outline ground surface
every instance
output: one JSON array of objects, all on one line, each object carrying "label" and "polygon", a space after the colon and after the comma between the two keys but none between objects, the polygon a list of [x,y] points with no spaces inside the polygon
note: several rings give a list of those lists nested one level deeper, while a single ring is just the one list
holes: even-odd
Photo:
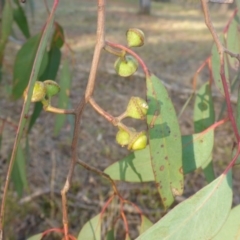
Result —
[{"label": "ground surface", "polygon": [[[130,27],[138,27],[146,33],[146,45],[136,50],[153,72],[168,84],[169,92],[178,113],[189,95],[185,92],[191,91],[191,81],[194,73],[205,59],[209,56],[212,44],[212,39],[204,23],[199,4],[185,5],[165,3],[153,3],[151,16],[137,15],[138,7],[137,1],[108,1],[106,25],[106,38],[111,41],[125,44],[125,32]],[[61,198],[59,192],[64,183],[68,169],[71,152],[70,147],[71,142],[70,125],[66,124],[58,136],[53,136],[54,116],[48,113],[42,113],[33,130],[30,137],[31,152],[28,158],[29,163],[28,168],[29,190],[20,201],[12,190],[8,200],[7,239],[22,239],[50,228],[61,226]],[[88,77],[95,42],[96,20],[96,1],[91,0],[73,1],[60,1],[56,19],[64,28],[67,41],[74,53],[74,61],[71,97],[71,102],[73,106],[77,104],[84,91]],[[116,129],[95,113],[91,108],[87,107],[83,118],[79,149],[79,158],[100,169],[104,169],[109,165],[127,155],[127,151],[119,147],[115,142]],[[113,70],[114,57],[104,52],[101,61],[94,96],[98,104],[115,116],[123,111],[130,97],[134,95],[144,97],[145,82],[141,71],[128,80],[123,79],[115,74]],[[69,194],[70,216],[70,224],[71,232],[76,235],[87,220],[99,212],[104,202],[111,193],[111,187],[105,181],[77,166],[74,177],[73,186]],[[151,220],[156,221],[164,213],[160,209],[159,198],[153,184],[127,184],[121,183],[119,188],[123,196],[141,206],[142,210]],[[14,102],[7,98],[8,86],[11,82],[12,74],[13,58],[20,45],[10,42],[6,51],[5,66],[5,83],[1,83],[0,94],[2,96],[0,101],[1,117],[7,118],[14,123],[18,122],[22,101]],[[229,132],[229,126],[227,125],[217,132],[217,138],[214,159],[218,175],[230,158],[232,142],[232,136]],[[0,157],[3,173],[6,168],[6,163],[15,135],[14,128],[7,126],[4,132]],[[191,195],[205,184],[201,174],[199,173],[187,177],[184,197]],[[43,4],[40,0],[36,5],[35,19],[31,24],[32,33],[38,32],[44,24],[44,20],[47,15]],[[212,14],[215,27],[220,33],[231,14],[231,10],[222,12],[218,7],[212,7]],[[180,119],[181,130],[183,134],[193,133],[191,103]],[[128,215],[129,221],[134,226],[139,223],[137,214],[132,213],[130,208]],[[199,83],[208,81],[207,74],[202,74]],[[29,199],[24,197],[40,192],[35,199]],[[216,98],[216,109],[220,106],[220,99]],[[131,231],[132,238],[137,237],[137,231]],[[236,204],[240,202],[237,193],[234,200]],[[137,127],[143,129],[144,124]],[[119,239],[123,239],[120,232]],[[54,239],[61,239],[55,236]],[[238,185],[236,181],[236,190]]]}]

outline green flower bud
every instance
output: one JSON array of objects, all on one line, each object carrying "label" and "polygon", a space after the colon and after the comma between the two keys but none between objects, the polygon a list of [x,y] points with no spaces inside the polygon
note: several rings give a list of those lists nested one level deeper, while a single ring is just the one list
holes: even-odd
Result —
[{"label": "green flower bud", "polygon": [[141,133],[136,133],[131,137],[130,142],[128,145],[128,149],[131,150],[137,150],[144,149],[146,147],[147,143],[147,137],[145,132],[139,132]]},{"label": "green flower bud", "polygon": [[114,65],[115,70],[117,73],[118,74],[123,77],[127,77],[133,75],[136,71],[138,67],[138,61],[133,57],[129,55],[126,55],[125,57],[125,61],[123,58],[119,57],[116,61]]},{"label": "green flower bud", "polygon": [[51,97],[55,95],[60,91],[60,87],[55,81],[51,80],[46,80],[42,83],[44,83],[46,89],[46,93],[48,97]]},{"label": "green flower bud", "polygon": [[147,102],[143,99],[138,97],[131,97],[131,98],[128,104],[126,111],[126,116],[131,117],[137,119],[144,119],[146,115],[148,110],[148,106]]},{"label": "green flower bud", "polygon": [[122,129],[119,129],[118,133],[117,131],[116,139],[117,143],[123,147],[124,146],[128,145],[129,143],[130,137],[129,133]]},{"label": "green flower bud", "polygon": [[[45,86],[43,82],[39,81],[36,81],[33,89],[33,93],[32,95],[31,102],[36,102],[40,101],[45,98],[46,92]],[[24,92],[24,98],[28,97],[27,96],[27,88]]]},{"label": "green flower bud", "polygon": [[131,47],[139,47],[143,45],[144,43],[144,34],[140,29],[134,28],[130,28],[127,32],[126,34],[127,38],[128,46]]}]

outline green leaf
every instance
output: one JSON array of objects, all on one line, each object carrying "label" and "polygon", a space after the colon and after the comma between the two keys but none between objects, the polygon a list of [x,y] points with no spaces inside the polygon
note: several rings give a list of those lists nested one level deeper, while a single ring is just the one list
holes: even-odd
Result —
[{"label": "green leaf", "polygon": [[[237,21],[235,17],[231,22],[228,29],[227,36],[227,49],[235,53],[239,53],[240,49],[239,40],[240,42],[240,37],[238,29],[239,26]],[[230,66],[237,71],[239,67],[239,63],[237,59],[232,57],[229,55],[228,54],[228,58]]]},{"label": "green leaf", "polygon": [[106,238],[106,240],[115,240],[114,233],[114,229],[110,229],[107,233]]},{"label": "green leaf", "polygon": [[[61,59],[61,53],[59,49],[55,47],[53,47],[49,52],[48,54],[49,56],[48,64],[44,72],[39,78],[39,80],[45,80],[49,79],[52,80],[56,79],[56,77],[59,67]],[[36,104],[35,102],[34,110],[30,120],[28,128],[28,132],[30,132],[35,122],[39,116],[43,108],[42,103],[38,102]]]},{"label": "green leaf", "polygon": [[86,223],[81,230],[78,236],[77,240],[101,240],[101,214],[99,214],[97,215]]},{"label": "green leaf", "polygon": [[139,230],[140,234],[141,234],[151,227],[152,225],[153,227],[153,223],[146,217],[147,216],[141,215],[141,221],[140,232]]},{"label": "green leaf", "polygon": [[237,122],[236,120],[238,131],[240,134],[240,89],[238,89],[238,93],[237,106],[237,120],[236,118]]},{"label": "green leaf", "polygon": [[28,127],[28,133],[30,132],[37,119],[40,115],[41,112],[43,108],[43,106],[41,102],[36,102],[34,106],[34,109],[32,114],[30,120]]},{"label": "green leaf", "polygon": [[[58,108],[60,108],[67,109],[69,104],[69,97],[71,82],[71,73],[69,63],[66,59],[63,64],[60,76],[60,80],[59,84],[61,89],[58,95],[59,97],[58,104]],[[66,119],[66,115],[62,115],[58,114],[60,115],[56,115],[56,117],[54,129],[54,134],[56,137],[59,133],[64,124]]]},{"label": "green leaf", "polygon": [[47,79],[54,80],[55,80],[57,75],[61,60],[61,53],[60,49],[56,47],[52,47],[48,53],[48,64],[44,71],[39,78],[40,81],[47,80]]},{"label": "green leaf", "polygon": [[55,23],[55,30],[52,38],[51,47],[55,47],[60,49],[63,46],[65,38],[64,36],[64,32],[62,27],[56,22]]},{"label": "green leaf", "polygon": [[28,184],[27,183],[26,164],[24,153],[20,145],[19,144],[17,151],[16,158],[14,163],[12,172],[11,177],[12,182],[13,180],[14,185],[19,197],[21,197],[23,193],[23,190],[27,188]]},{"label": "green leaf", "polygon": [[203,84],[197,93],[196,96],[194,108],[194,128],[196,133],[202,132],[203,131],[212,125],[215,121],[215,115],[213,101],[211,91],[211,87],[209,82]]},{"label": "green leaf", "polygon": [[[142,150],[136,151],[119,161],[114,163],[104,170],[105,173],[109,175],[112,179],[130,182],[145,182],[154,181],[154,177],[152,168],[150,155],[148,146]],[[214,141],[214,130],[203,133],[198,133],[198,134],[182,136],[182,148],[183,170],[184,174],[190,173],[200,167],[207,162],[212,153]],[[164,159],[159,159],[160,162]]]},{"label": "green leaf", "polygon": [[146,79],[147,89],[147,99],[149,107],[147,116],[147,120],[149,136],[149,146],[155,181],[159,193],[165,208],[168,208],[174,201],[174,195],[181,195],[183,191],[183,182],[182,159],[182,153],[181,136],[176,114],[173,105],[163,84],[155,75],[152,75]]},{"label": "green leaf", "polygon": [[[212,69],[212,73],[214,81],[217,87],[220,91],[223,96],[225,96],[224,91],[220,74],[220,59],[218,51],[216,45],[214,44],[212,48],[211,59]],[[225,75],[228,86],[229,92],[230,92],[229,72],[228,69],[227,62],[227,58],[225,54],[224,61],[224,63]],[[223,35],[221,38],[223,43]]]},{"label": "green leaf", "polygon": [[35,235],[29,238],[26,239],[28,240],[42,240],[42,236],[43,238],[42,233]]},{"label": "green leaf", "polygon": [[[18,52],[14,63],[13,84],[12,94],[14,99],[18,99],[18,98],[22,97],[24,91],[28,84],[32,69],[34,60],[36,55],[36,52],[38,48],[39,42],[41,38],[41,34],[37,34],[26,42]],[[43,57],[41,61],[41,66],[38,75],[39,76],[43,73],[48,63],[48,55],[46,51],[45,50]]]},{"label": "green leaf", "polygon": [[1,31],[0,38],[0,54],[1,52],[1,46],[4,46],[6,43],[10,34],[11,34],[12,25],[13,21],[13,12],[10,0],[6,0],[3,8],[2,15]]},{"label": "green leaf", "polygon": [[232,204],[232,175],[230,170],[227,175],[223,174],[188,199],[178,205],[166,215],[135,240],[165,239],[172,240],[180,239],[189,240],[197,240],[201,239],[205,240],[210,239],[219,231],[227,218]]},{"label": "green leaf", "polygon": [[[201,86],[196,95],[195,103],[194,108],[194,124],[195,132],[202,132],[213,124],[214,124],[215,120],[215,115],[213,102],[211,90],[211,86],[209,82],[207,82]],[[205,176],[208,182],[214,181],[215,177],[212,161],[212,157],[210,156],[209,156],[209,161],[204,163],[202,166]]]},{"label": "green leaf", "polygon": [[239,235],[240,223],[239,219],[240,213],[240,205],[238,205],[231,210],[229,215],[226,221],[220,230],[217,234],[212,240],[216,240],[237,239],[235,240],[239,239]]},{"label": "green leaf", "polygon": [[199,133],[191,135],[187,135],[182,137],[183,153],[183,169],[185,174],[191,172],[209,162],[209,158],[211,159],[213,147],[214,145],[214,130],[209,130],[211,131]]},{"label": "green leaf", "polygon": [[17,6],[15,7],[13,12],[14,20],[23,34],[26,38],[30,38],[30,33],[27,19],[24,11],[19,2],[20,1],[15,1],[15,2]]}]

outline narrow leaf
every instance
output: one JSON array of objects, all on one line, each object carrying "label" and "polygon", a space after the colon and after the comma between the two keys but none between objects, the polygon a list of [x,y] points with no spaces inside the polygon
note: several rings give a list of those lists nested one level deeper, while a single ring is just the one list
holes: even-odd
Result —
[{"label": "narrow leaf", "polygon": [[[212,48],[211,59],[212,69],[212,73],[214,81],[217,87],[220,91],[223,96],[225,96],[224,91],[220,74],[220,59],[218,51],[216,45],[214,44]],[[229,70],[228,72],[227,59],[225,55],[224,60],[224,64],[225,74],[229,90],[230,93]],[[222,38],[222,43],[223,41],[223,36]]]},{"label": "narrow leaf", "polygon": [[107,233],[106,238],[106,240],[115,240],[114,233],[114,229],[110,229]]},{"label": "narrow leaf", "polygon": [[[13,84],[12,94],[14,99],[17,99],[21,97],[24,91],[28,84],[29,78],[31,74],[32,69],[34,60],[41,36],[41,34],[37,34],[26,42],[18,52],[14,63]],[[43,57],[41,61],[41,66],[39,70],[38,76],[40,76],[44,71],[47,65],[48,61],[48,55],[46,51],[45,50]]]},{"label": "narrow leaf", "polygon": [[26,38],[30,38],[30,33],[27,19],[24,11],[19,2],[20,1],[15,1],[15,2],[17,6],[15,7],[13,12],[14,20],[21,31]]},{"label": "narrow leaf", "polygon": [[101,240],[101,215],[99,214],[97,215],[86,223],[81,230],[78,236],[77,240]]},{"label": "narrow leaf", "polygon": [[[61,72],[59,85],[60,85],[61,90],[58,95],[59,96],[58,105],[59,108],[67,109],[69,102],[69,98],[71,82],[71,73],[69,64],[67,60],[65,60],[63,64]],[[66,118],[66,115],[59,115],[61,114],[57,115],[56,116],[54,131],[54,136],[58,135],[65,122]]]},{"label": "narrow leaf", "polygon": [[239,233],[240,227],[240,223],[239,219],[240,213],[240,205],[238,205],[231,210],[229,215],[226,221],[220,230],[217,234],[213,239],[214,240],[222,240],[231,239],[235,240],[240,239],[240,231]]},{"label": "narrow leaf", "polygon": [[[39,80],[48,80],[46,79],[55,80],[56,78],[56,77],[59,67],[61,59],[61,53],[59,49],[55,47],[54,47],[49,51],[48,56],[49,54],[48,60],[48,64],[45,70],[41,76],[40,75]],[[43,108],[42,103],[38,102],[36,104],[35,102],[34,110],[30,120],[28,128],[28,132],[30,132],[35,122],[39,116]]]},{"label": "narrow leaf", "polygon": [[[4,4],[3,10],[2,12],[2,16],[1,21],[2,19],[1,27],[0,44],[0,46],[5,44],[7,42],[8,38],[11,33],[12,26],[13,20],[13,12],[10,0],[6,0]],[[0,53],[1,51],[1,46],[0,48]]]},{"label": "narrow leaf", "polygon": [[26,239],[28,240],[42,240],[42,236],[43,238],[42,233],[35,235],[29,238]]},{"label": "narrow leaf", "polygon": [[238,131],[240,134],[240,89],[238,89],[238,93],[237,106],[237,122],[236,120],[237,124]]},{"label": "narrow leaf", "polygon": [[[142,150],[136,151],[119,161],[114,163],[107,168],[106,168],[104,172],[109,175],[112,179],[130,182],[145,182],[154,181],[154,177],[152,168],[150,155],[149,150],[148,146]],[[206,133],[198,133],[198,134],[182,136],[182,148],[183,170],[184,174],[190,173],[203,165],[203,164],[208,162],[211,155],[213,149],[214,139],[214,134],[213,130]],[[160,158],[159,161],[163,161]]]},{"label": "narrow leaf", "polygon": [[140,235],[141,234],[151,227],[152,225],[153,227],[153,224],[146,216],[142,215],[141,218]]},{"label": "narrow leaf", "polygon": [[213,101],[211,91],[211,87],[209,82],[208,82],[204,84],[203,84],[196,94],[194,109],[194,128],[196,133],[202,132],[203,131],[212,125],[215,121],[215,115]]},{"label": "narrow leaf", "polygon": [[60,49],[63,46],[65,38],[64,40],[64,32],[62,27],[56,22],[55,23],[55,30],[52,38],[51,47],[55,47]]},{"label": "narrow leaf", "polygon": [[[196,95],[194,109],[194,128],[196,133],[201,132],[203,131],[212,125],[215,121],[215,115],[213,102],[210,82],[207,82],[201,86]],[[209,182],[213,181],[215,178],[215,176],[212,162],[212,158],[213,157],[209,156],[209,160],[208,162],[204,162],[204,166],[203,164],[202,167],[206,180]]]},{"label": "narrow leaf", "polygon": [[147,99],[149,106],[149,110],[147,116],[147,121],[149,132],[149,147],[153,169],[156,185],[164,206],[167,208],[173,203],[175,195],[181,195],[183,191],[183,181],[182,158],[182,153],[181,136],[176,114],[173,105],[163,84],[156,76],[152,75],[146,79],[147,89]]},{"label": "narrow leaf", "polygon": [[16,158],[13,168],[11,178],[14,184],[14,185],[19,197],[21,197],[23,193],[23,190],[26,189],[28,184],[27,183],[26,166],[26,162],[25,158],[24,153],[20,145],[19,144],[17,151]]},{"label": "narrow leaf", "polygon": [[227,219],[232,203],[232,176],[231,171],[226,175],[221,175],[211,183],[199,191],[191,197],[178,205],[166,215],[135,240],[159,239],[163,240],[165,239],[172,240],[181,239],[188,240],[211,239],[219,230]]},{"label": "narrow leaf", "polygon": [[60,49],[56,47],[52,47],[48,53],[48,63],[43,73],[40,75],[39,80],[48,80],[46,79],[54,80],[56,79],[57,73],[60,65],[61,59],[61,53]]},{"label": "narrow leaf", "polygon": [[[235,53],[239,53],[240,47],[239,43],[240,39],[240,35],[238,29],[238,23],[235,17],[231,22],[229,28],[228,27],[227,38],[227,49]],[[239,63],[237,59],[232,57],[229,54],[228,57],[229,63],[232,68],[237,71],[239,67]]]}]

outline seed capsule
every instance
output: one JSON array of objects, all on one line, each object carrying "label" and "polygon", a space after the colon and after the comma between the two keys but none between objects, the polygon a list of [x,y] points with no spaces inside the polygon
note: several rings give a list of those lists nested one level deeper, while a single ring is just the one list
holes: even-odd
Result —
[{"label": "seed capsule", "polygon": [[131,47],[139,47],[143,45],[144,45],[144,39],[145,37],[143,31],[139,30],[141,29],[134,28],[130,28],[127,32],[126,34],[127,38],[128,46]]},{"label": "seed capsule", "polygon": [[129,133],[122,129],[121,129],[117,132],[116,139],[117,143],[123,147],[129,144],[130,137]]},{"label": "seed capsule", "polygon": [[51,80],[46,80],[42,83],[44,83],[46,89],[46,93],[48,97],[51,97],[55,95],[60,91],[60,87],[55,81]]},{"label": "seed capsule", "polygon": [[148,106],[147,102],[143,99],[138,97],[131,97],[131,98],[128,104],[126,111],[126,116],[131,117],[137,119],[144,119],[146,115],[148,110]]},{"label": "seed capsule", "polygon": [[[33,93],[32,95],[31,102],[36,102],[40,101],[45,98],[46,92],[45,86],[43,82],[39,81],[36,81],[33,89]],[[27,96],[27,88],[24,92],[24,98],[28,97]]]},{"label": "seed capsule", "polygon": [[141,133],[136,133],[136,135],[132,137],[128,146],[128,149],[131,150],[137,150],[144,149],[146,147],[147,143],[147,137],[145,132],[139,132]]},{"label": "seed capsule", "polygon": [[125,60],[120,57],[117,59],[114,65],[115,70],[117,73],[118,74],[123,77],[127,77],[132,75],[137,71],[138,65],[138,61],[133,57],[129,55],[126,55],[125,58]]}]

